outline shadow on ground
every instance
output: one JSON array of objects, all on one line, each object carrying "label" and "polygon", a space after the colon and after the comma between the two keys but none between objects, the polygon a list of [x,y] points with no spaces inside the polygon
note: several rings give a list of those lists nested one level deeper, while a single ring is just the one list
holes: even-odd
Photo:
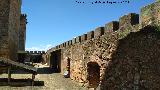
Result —
[{"label": "shadow on ground", "polygon": [[[32,79],[11,79],[10,83],[8,83],[8,78],[0,78],[0,86],[7,86],[18,87],[31,86],[32,86]],[[33,87],[34,86],[44,86],[44,81],[34,81]]]},{"label": "shadow on ground", "polygon": [[[58,72],[52,68],[48,67],[44,67],[42,68],[37,68],[37,74],[52,74]],[[15,70],[11,71],[13,75],[14,74],[32,74],[30,72],[26,72],[25,70],[18,69],[20,70]],[[7,74],[7,70],[5,73]]]},{"label": "shadow on ground", "polygon": [[52,68],[48,67],[44,67],[42,68],[37,68],[37,74],[48,74],[57,73],[55,72],[57,71]]}]

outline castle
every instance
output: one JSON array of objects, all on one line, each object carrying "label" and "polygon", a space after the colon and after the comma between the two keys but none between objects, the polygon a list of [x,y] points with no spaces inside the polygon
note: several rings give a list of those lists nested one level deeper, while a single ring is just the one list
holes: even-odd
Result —
[{"label": "castle", "polygon": [[[20,62],[24,62],[23,61],[26,56],[26,54],[29,54],[31,57],[34,51],[30,51],[31,53],[25,51],[26,33],[27,15],[25,14],[21,14],[21,8],[22,0],[0,0],[0,44],[0,56],[6,58],[16,61]],[[39,52],[40,56],[42,53],[40,52],[46,53],[43,51],[39,51],[40,53]],[[35,52],[37,52],[36,50]]]},{"label": "castle", "polygon": [[[82,85],[87,86],[93,88],[99,88],[102,90],[145,90],[151,89],[156,90],[160,89],[160,56],[159,58],[160,50],[160,2],[156,0],[156,2],[142,8],[140,15],[133,13],[128,14],[120,17],[119,21],[113,21],[108,23],[103,27],[99,27],[94,30],[65,42],[50,49],[43,56],[43,62],[47,63],[53,70],[62,74],[66,71],[69,71],[68,76],[73,80],[78,82]],[[0,57],[4,57],[13,60],[17,60],[17,51],[24,51],[25,46],[26,32],[26,15],[21,14],[21,0],[0,0],[0,44]]]},{"label": "castle", "polygon": [[69,73],[69,77],[73,80],[79,82],[83,86],[87,86],[92,88],[96,88],[98,87],[102,90],[144,90],[151,89],[156,90],[160,89],[160,66],[159,68],[160,60],[160,56],[159,58],[160,50],[160,9],[160,2],[158,1],[154,3],[149,5],[142,8],[140,15],[133,13],[128,14],[120,17],[119,21],[113,21],[108,23],[103,27],[99,27],[94,30],[65,42],[50,49],[46,53],[44,59],[47,64],[56,71],[63,74],[67,70]]}]

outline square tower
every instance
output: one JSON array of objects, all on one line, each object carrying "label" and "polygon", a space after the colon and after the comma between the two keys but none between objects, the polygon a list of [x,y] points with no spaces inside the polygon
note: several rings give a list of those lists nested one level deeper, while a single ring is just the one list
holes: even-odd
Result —
[{"label": "square tower", "polygon": [[21,14],[20,20],[20,24],[19,37],[19,51],[25,51],[25,47],[26,37],[26,30],[27,18],[26,20],[27,15],[25,14]]},{"label": "square tower", "polygon": [[18,35],[20,27],[20,23],[21,7],[21,0],[0,0],[0,57],[2,57],[10,59],[16,61],[17,59],[18,43]]}]

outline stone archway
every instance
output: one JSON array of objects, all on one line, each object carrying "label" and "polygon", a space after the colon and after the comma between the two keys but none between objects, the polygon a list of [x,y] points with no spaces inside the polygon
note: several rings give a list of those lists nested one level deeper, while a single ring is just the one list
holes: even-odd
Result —
[{"label": "stone archway", "polygon": [[87,70],[88,76],[87,74],[87,79],[89,82],[89,86],[90,88],[94,88],[98,87],[100,80],[100,65],[99,67],[98,63],[94,62],[91,62],[87,63]]}]

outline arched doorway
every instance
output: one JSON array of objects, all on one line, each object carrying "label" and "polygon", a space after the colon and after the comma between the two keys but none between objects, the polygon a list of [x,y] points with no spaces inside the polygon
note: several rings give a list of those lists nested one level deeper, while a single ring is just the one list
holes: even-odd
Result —
[{"label": "arched doorway", "polygon": [[89,82],[89,87],[91,88],[95,88],[99,85],[100,79],[100,65],[99,67],[98,63],[94,62],[90,62],[88,63],[87,64],[87,70],[88,74],[87,79]]}]

